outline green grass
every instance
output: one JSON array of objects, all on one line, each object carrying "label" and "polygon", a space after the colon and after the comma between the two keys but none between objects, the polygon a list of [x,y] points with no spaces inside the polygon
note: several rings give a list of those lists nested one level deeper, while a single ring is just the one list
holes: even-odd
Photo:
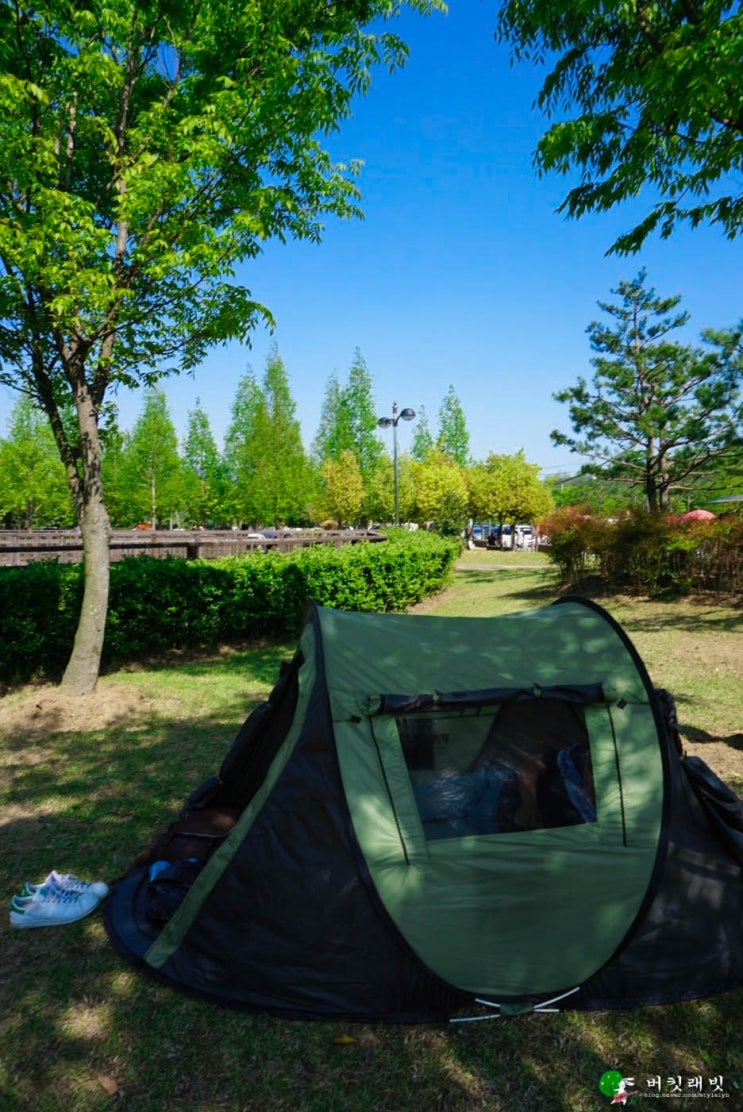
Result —
[{"label": "green grass", "polygon": [[[544,1015],[450,1027],[398,1027],[295,1022],[226,1011],[174,994],[137,972],[113,953],[97,914],[66,928],[20,932],[0,923],[0,1108],[25,1112],[89,1112],[118,1107],[131,1112],[216,1112],[221,1109],[317,1112],[451,1112],[585,1112],[610,1106],[597,1087],[602,1071],[614,1067],[637,1080],[650,1076],[724,1076],[728,1108],[743,1107],[741,991],[681,1005],[613,1013]],[[166,823],[195,784],[212,774],[249,710],[266,695],[294,645],[268,645],[201,657],[175,657],[103,677],[94,700],[63,706],[49,687],[13,692],[0,703],[0,804],[3,826],[0,884],[7,901],[26,879],[40,879],[52,866],[107,879],[118,876]],[[654,682],[675,692],[686,739],[728,757],[735,775],[740,766],[741,610],[711,601],[661,604],[602,598],[601,603],[623,622],[645,659]],[[540,605],[555,598],[554,576],[542,554],[464,552],[453,588],[420,607],[435,613],[485,615]]]}]

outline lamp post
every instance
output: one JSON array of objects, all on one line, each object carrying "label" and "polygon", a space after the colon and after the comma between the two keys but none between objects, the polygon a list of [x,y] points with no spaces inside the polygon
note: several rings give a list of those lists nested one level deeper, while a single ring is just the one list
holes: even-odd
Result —
[{"label": "lamp post", "polygon": [[399,527],[399,488],[398,465],[397,426],[400,419],[407,421],[414,419],[415,411],[410,408],[405,408],[398,413],[397,402],[393,402],[392,411],[392,417],[380,417],[377,422],[379,427],[384,428],[393,427],[393,456],[394,478],[394,525]]}]

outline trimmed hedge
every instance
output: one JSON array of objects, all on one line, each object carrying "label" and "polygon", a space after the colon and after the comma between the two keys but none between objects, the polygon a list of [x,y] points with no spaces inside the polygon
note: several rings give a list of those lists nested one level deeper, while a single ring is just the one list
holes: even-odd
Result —
[{"label": "trimmed hedge", "polygon": [[599,579],[605,589],[637,596],[676,597],[699,591],[736,595],[743,592],[743,515],[735,514],[715,520],[692,521],[635,510],[617,522],[607,522],[584,515],[571,507],[556,512],[543,526],[550,536],[549,559],[557,566],[563,586],[578,587],[588,579]]},{"label": "trimmed hedge", "polygon": [[[308,601],[340,609],[367,611],[400,611],[446,586],[461,547],[459,541],[418,533],[391,536],[387,541],[334,548],[318,546],[284,555],[270,552],[213,560],[154,559],[143,555],[112,564],[108,617],[102,664],[107,666],[176,648],[195,648],[247,640],[264,635],[296,637]],[[56,679],[61,676],[72,648],[83,591],[83,566],[42,562],[19,568],[0,568],[0,683],[19,683],[35,678]]]}]

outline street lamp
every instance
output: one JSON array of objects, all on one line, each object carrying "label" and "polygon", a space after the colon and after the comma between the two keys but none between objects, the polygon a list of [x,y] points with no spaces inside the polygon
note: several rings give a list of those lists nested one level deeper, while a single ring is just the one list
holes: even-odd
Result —
[{"label": "street lamp", "polygon": [[380,417],[377,422],[379,427],[385,428],[393,427],[393,455],[394,477],[394,525],[399,527],[399,488],[397,434],[397,426],[400,419],[407,421],[414,419],[415,411],[410,408],[405,408],[398,413],[397,403],[393,401],[392,417]]}]

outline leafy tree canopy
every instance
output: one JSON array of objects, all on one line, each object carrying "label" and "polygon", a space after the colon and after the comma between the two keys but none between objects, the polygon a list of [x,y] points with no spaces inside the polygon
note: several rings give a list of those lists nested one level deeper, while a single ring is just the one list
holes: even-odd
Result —
[{"label": "leafy tree canopy", "polygon": [[[633,499],[638,500],[638,494],[618,480],[610,480],[603,476],[589,473],[585,473],[573,476],[557,477],[548,481],[555,508],[573,507],[593,515],[607,517],[613,516],[623,513],[633,505]],[[640,505],[645,500],[640,499]]]},{"label": "leafy tree canopy", "polygon": [[435,529],[445,535],[459,535],[466,524],[469,492],[465,471],[448,455],[438,450],[428,454],[424,462],[410,461],[410,470],[415,500],[414,510],[416,519],[420,522],[433,521]]},{"label": "leafy tree canopy", "polygon": [[549,486],[539,479],[540,465],[527,462],[524,451],[510,455],[491,453],[485,462],[470,470],[471,508],[473,513],[479,520],[492,520],[499,523],[536,522],[543,518],[553,506]]},{"label": "leafy tree canopy", "polygon": [[[252,0],[238,5],[231,0],[90,0],[86,2],[7,0],[0,7],[0,381],[31,393],[49,417],[78,515],[85,549],[85,591],[75,646],[62,686],[74,694],[91,691],[97,677],[107,612],[109,523],[101,483],[100,413],[111,385],[153,385],[163,374],[195,367],[214,344],[246,339],[257,321],[271,316],[235,278],[237,265],[256,256],[267,238],[320,240],[324,217],[357,215],[356,166],[334,165],[322,142],[349,114],[353,96],[367,90],[375,65],[398,66],[406,59],[406,46],[383,22],[401,12],[404,0]],[[61,409],[73,400],[78,430],[70,436]],[[442,6],[439,0],[409,0],[408,6],[425,13]]]},{"label": "leafy tree canopy", "polygon": [[324,487],[325,502],[331,517],[337,521],[340,527],[358,521],[364,501],[364,487],[363,480],[356,456],[350,449],[342,450],[339,460],[327,459],[321,468]]},{"label": "leafy tree canopy", "polygon": [[496,37],[511,44],[515,59],[543,63],[548,57],[552,66],[536,102],[548,118],[556,118],[538,144],[535,161],[540,171],[579,172],[580,182],[571,189],[559,209],[571,216],[606,210],[637,195],[647,182],[662,196],[637,226],[618,238],[610,250],[623,254],[635,252],[654,229],[667,238],[677,224],[715,223],[732,239],[743,228],[743,196],[740,185],[743,162],[743,16],[740,5],[726,0],[634,0],[630,2],[580,3],[566,0],[505,0],[500,11]]},{"label": "leafy tree canopy", "polygon": [[9,417],[7,438],[0,440],[0,517],[7,525],[22,528],[38,528],[47,525],[71,525],[74,514],[65,475],[47,419],[28,397],[20,396]]}]

